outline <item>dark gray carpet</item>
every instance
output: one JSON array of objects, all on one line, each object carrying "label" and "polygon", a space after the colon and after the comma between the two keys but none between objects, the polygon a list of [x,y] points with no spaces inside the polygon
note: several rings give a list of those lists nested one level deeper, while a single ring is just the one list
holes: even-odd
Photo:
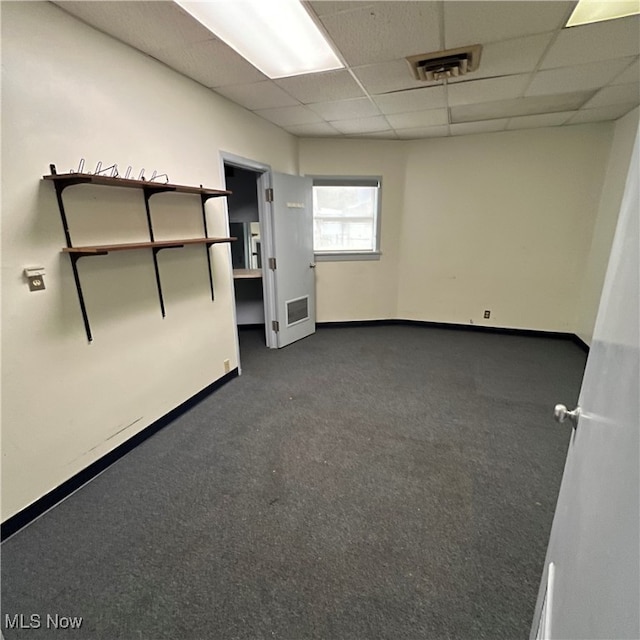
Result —
[{"label": "dark gray carpet", "polygon": [[[265,349],[260,332],[241,331],[242,374],[2,546],[3,631],[7,640],[18,638],[289,640],[517,639],[528,635],[570,431],[550,420],[554,403],[575,404],[585,361],[584,353],[570,341],[415,327],[330,328],[278,352]],[[18,631],[5,629],[5,613],[41,614],[43,629]],[[44,630],[46,614],[84,617],[81,631]]]}]

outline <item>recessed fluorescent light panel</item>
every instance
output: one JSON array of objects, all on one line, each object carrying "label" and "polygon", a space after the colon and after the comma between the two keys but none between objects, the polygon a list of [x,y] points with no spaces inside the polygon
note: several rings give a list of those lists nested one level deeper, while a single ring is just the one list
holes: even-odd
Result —
[{"label": "recessed fluorescent light panel", "polygon": [[580,0],[571,15],[566,25],[568,27],[615,19],[640,13],[640,0]]},{"label": "recessed fluorescent light panel", "polygon": [[344,66],[336,55],[320,30],[299,0],[219,0],[197,1],[175,0],[175,2],[218,37],[266,75],[273,79],[338,69]]}]

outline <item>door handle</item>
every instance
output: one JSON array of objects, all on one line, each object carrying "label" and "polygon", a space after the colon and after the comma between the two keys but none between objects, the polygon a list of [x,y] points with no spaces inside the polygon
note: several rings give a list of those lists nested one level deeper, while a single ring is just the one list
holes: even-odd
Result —
[{"label": "door handle", "polygon": [[557,404],[554,409],[554,417],[557,422],[561,424],[565,422],[567,419],[572,423],[572,427],[575,429],[577,428],[578,422],[580,416],[581,410],[579,406],[572,411],[568,410],[566,406],[562,404]]},{"label": "door handle", "polygon": [[312,269],[315,269],[316,267],[316,263],[310,263],[309,267]]}]

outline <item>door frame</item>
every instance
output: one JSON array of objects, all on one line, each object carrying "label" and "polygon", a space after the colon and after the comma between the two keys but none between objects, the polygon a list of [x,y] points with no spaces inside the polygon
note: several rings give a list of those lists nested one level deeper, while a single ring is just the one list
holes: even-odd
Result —
[{"label": "door frame", "polygon": [[[277,335],[273,328],[273,322],[276,318],[276,304],[275,277],[273,271],[268,268],[269,258],[274,256],[273,249],[273,219],[271,203],[267,202],[266,193],[272,186],[272,170],[270,165],[250,159],[225,151],[219,151],[222,184],[226,186],[225,165],[251,171],[257,174],[258,203],[258,214],[261,233],[261,260],[263,275],[262,279],[265,323],[265,341],[268,348],[277,348]],[[235,290],[232,285],[233,316],[236,327],[237,323]],[[225,197],[224,202],[226,217],[227,233],[229,233],[229,212],[227,199]],[[239,367],[241,373],[239,347],[239,343],[236,344]],[[231,251],[229,246],[229,256]]]}]

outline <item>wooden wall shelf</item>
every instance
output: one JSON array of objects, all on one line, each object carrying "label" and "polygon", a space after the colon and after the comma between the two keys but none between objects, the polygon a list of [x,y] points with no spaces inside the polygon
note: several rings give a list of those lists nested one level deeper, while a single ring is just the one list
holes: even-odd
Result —
[{"label": "wooden wall shelf", "polygon": [[53,181],[63,189],[69,186],[80,184],[91,184],[105,186],[141,189],[156,193],[165,192],[171,192],[201,195],[207,198],[216,197],[223,197],[231,194],[231,191],[220,190],[191,186],[140,180],[135,180],[98,175],[79,173],[71,173],[63,174],[51,173],[53,174],[43,176],[43,179]]},{"label": "wooden wall shelf", "polygon": [[[151,248],[162,317],[166,315],[157,257],[158,252],[164,249],[184,247],[186,245],[200,245],[205,247],[212,302],[215,297],[211,258],[209,249],[212,245],[233,242],[235,237],[208,237],[205,203],[211,198],[223,197],[232,194],[228,191],[199,187],[111,177],[81,173],[58,174],[55,165],[50,165],[51,174],[43,176],[44,180],[53,181],[56,192],[57,200],[67,246],[61,250],[70,256],[81,311],[88,341],[93,340],[77,265],[79,258],[103,255],[113,252]],[[87,184],[111,187],[118,187],[139,189],[143,191],[149,238],[148,242],[140,242],[83,246],[73,246],[62,195],[66,188],[81,184]],[[155,240],[149,201],[153,195],[168,192],[199,195],[204,232],[204,236],[200,238],[161,240]]]},{"label": "wooden wall shelf", "polygon": [[210,246],[214,244],[227,243],[237,240],[235,237],[222,238],[218,237],[208,237],[210,238],[181,239],[147,242],[141,242],[120,244],[96,245],[77,247],[66,247],[61,250],[65,253],[89,255],[100,254],[105,254],[114,251],[119,251],[134,250],[148,248],[160,249],[167,248],[179,248],[188,245],[205,245]]},{"label": "wooden wall shelf", "polygon": [[262,279],[262,269],[233,269],[233,275],[234,279]]}]

